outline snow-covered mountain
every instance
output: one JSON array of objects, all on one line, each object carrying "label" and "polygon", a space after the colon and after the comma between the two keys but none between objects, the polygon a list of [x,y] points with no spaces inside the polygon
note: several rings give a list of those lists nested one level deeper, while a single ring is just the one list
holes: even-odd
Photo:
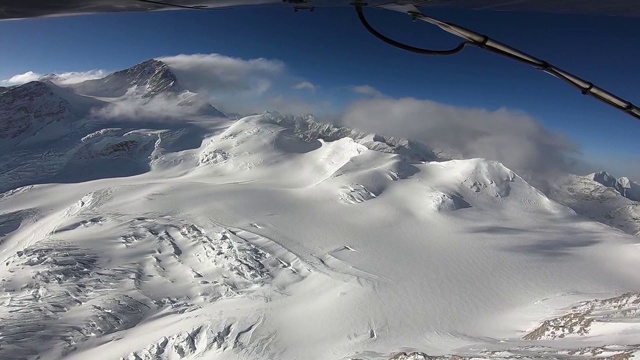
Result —
[{"label": "snow-covered mountain", "polygon": [[[543,194],[501,163],[480,159],[451,160],[424,144],[320,123],[311,116],[286,116],[269,112],[233,120],[205,111],[174,118],[100,117],[101,109],[119,104],[121,96],[145,99],[139,106],[151,106],[156,99],[177,97],[187,91],[168,76],[163,65],[149,61],[106,80],[65,90],[47,82],[33,82],[0,93],[0,122],[4,153],[0,159],[0,358],[5,359],[397,359],[629,358],[640,356],[639,239],[591,220]],[[579,198],[590,187],[597,189],[604,203],[631,200],[591,179],[572,176],[569,190],[554,195],[563,202]]]},{"label": "snow-covered mountain", "polygon": [[[0,192],[23,186],[46,182],[74,182],[114,176],[130,176],[150,170],[150,163],[161,153],[197,145],[203,136],[194,123],[198,117],[221,118],[226,117],[199,95],[181,88],[168,66],[158,60],[149,60],[131,68],[111,74],[102,79],[90,80],[64,88],[47,80],[30,82],[26,84],[7,88],[0,96]],[[133,121],[126,112],[121,118],[104,118],[104,114],[120,108],[145,107],[153,108],[159,104],[177,109],[168,117],[161,111],[146,117],[144,121]],[[162,103],[155,102],[154,97],[160,98]],[[76,92],[87,92],[81,95]]]},{"label": "snow-covered mountain", "polygon": [[640,185],[632,181],[626,177],[616,178],[612,176],[605,172],[598,172],[587,176],[591,178],[595,181],[607,187],[615,189],[621,195],[633,201],[640,201]]},{"label": "snow-covered mountain", "polygon": [[16,146],[54,140],[71,132],[75,123],[79,120],[79,116],[67,101],[54,91],[55,85],[35,81],[12,88],[2,93],[0,97],[0,144],[5,146],[9,145]]},{"label": "snow-covered mountain", "polygon": [[584,176],[568,175],[555,187],[551,191],[549,195],[554,199],[570,207],[580,214],[592,219],[619,229],[633,235],[640,236],[640,203],[637,199],[638,184],[630,181],[626,178],[616,179],[605,172],[599,172]]},{"label": "snow-covered mountain", "polygon": [[88,95],[102,97],[118,97],[123,96],[129,92],[133,92],[144,98],[150,98],[161,94],[165,95],[168,93],[178,94],[185,90],[178,83],[175,75],[166,64],[159,60],[151,59],[124,70],[115,72],[101,79],[88,80],[77,84],[71,85],[78,93]]}]

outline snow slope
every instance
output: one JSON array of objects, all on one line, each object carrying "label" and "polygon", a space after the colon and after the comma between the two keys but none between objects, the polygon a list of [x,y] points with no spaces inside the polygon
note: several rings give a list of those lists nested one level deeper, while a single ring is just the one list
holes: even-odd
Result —
[{"label": "snow slope", "polygon": [[[640,291],[640,277],[635,270],[640,259],[638,239],[580,217],[575,212],[551,200],[501,164],[481,159],[430,162],[389,150],[391,141],[379,137],[337,136],[330,138],[307,118],[289,118],[267,113],[232,121],[199,119],[204,138],[198,146],[155,152],[147,170],[130,177],[110,177],[107,171],[98,179],[60,184],[49,183],[14,189],[0,195],[0,273],[2,278],[0,294],[0,357],[52,359],[380,359],[423,358],[427,355],[556,358],[570,353],[575,358],[588,358],[596,352],[613,355],[637,352],[640,332],[636,294],[626,300],[624,321],[594,321],[588,333],[562,338],[545,329],[574,306],[593,306],[601,314],[611,301],[593,302]],[[79,153],[112,159],[131,149],[108,142],[111,137],[141,140],[148,132],[125,133],[105,129]]]}]

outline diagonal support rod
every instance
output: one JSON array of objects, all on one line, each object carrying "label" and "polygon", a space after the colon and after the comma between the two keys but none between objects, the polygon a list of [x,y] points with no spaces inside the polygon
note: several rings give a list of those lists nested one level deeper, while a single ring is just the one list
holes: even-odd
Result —
[{"label": "diagonal support rod", "polygon": [[426,55],[452,55],[458,53],[465,47],[471,45],[531,66],[559,79],[578,90],[584,95],[590,96],[630,115],[640,121],[640,108],[632,103],[613,94],[581,78],[540,59],[483,35],[455,24],[441,21],[423,14],[413,5],[397,5],[393,4],[382,6],[384,8],[405,13],[415,20],[420,20],[436,26],[442,30],[465,40],[452,50],[435,50],[418,48],[403,44],[388,38],[377,31],[369,24],[364,16],[363,7],[367,4],[359,3],[354,3],[358,17],[368,31],[376,37],[389,44],[404,50]]}]

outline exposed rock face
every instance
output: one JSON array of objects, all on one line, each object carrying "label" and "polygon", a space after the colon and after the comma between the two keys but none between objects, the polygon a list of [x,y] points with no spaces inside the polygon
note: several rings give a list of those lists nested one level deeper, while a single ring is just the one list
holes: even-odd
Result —
[{"label": "exposed rock face", "polygon": [[595,181],[607,187],[612,188],[619,192],[623,196],[631,200],[636,201],[640,201],[640,185],[632,181],[626,177],[616,178],[612,176],[606,172],[602,171],[590,175],[593,179]]},{"label": "exposed rock face", "polygon": [[60,128],[69,126],[74,121],[78,119],[71,106],[67,101],[53,92],[49,85],[38,81],[34,81],[6,90],[0,97],[0,139],[16,143],[30,139],[34,141],[54,138],[60,134]]}]

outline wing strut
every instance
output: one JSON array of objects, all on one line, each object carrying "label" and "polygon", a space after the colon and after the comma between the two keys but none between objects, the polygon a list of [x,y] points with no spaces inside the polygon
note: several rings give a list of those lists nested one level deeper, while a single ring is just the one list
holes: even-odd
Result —
[{"label": "wing strut", "polygon": [[420,20],[436,26],[442,30],[465,40],[451,50],[434,50],[415,47],[398,42],[383,35],[376,30],[369,24],[364,15],[363,8],[366,4],[357,2],[352,4],[355,8],[358,16],[365,28],[373,35],[386,43],[403,50],[425,55],[447,56],[459,53],[467,46],[471,45],[531,66],[561,80],[580,91],[584,95],[591,96],[640,120],[640,108],[629,102],[583,79],[544,61],[514,48],[494,40],[488,37],[454,24],[441,21],[424,15],[413,5],[386,5],[382,7],[385,8],[406,13],[414,20]]}]

